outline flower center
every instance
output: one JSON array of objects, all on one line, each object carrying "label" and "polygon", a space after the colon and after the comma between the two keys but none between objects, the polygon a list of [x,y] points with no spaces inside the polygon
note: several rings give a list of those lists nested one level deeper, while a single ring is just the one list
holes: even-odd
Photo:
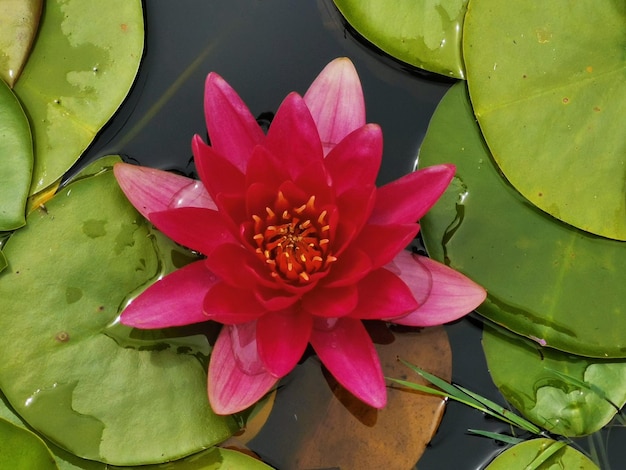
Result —
[{"label": "flower center", "polygon": [[301,285],[309,283],[313,274],[325,270],[336,258],[329,253],[330,235],[329,215],[327,210],[318,211],[315,207],[315,196],[311,196],[306,203],[296,207],[290,204],[280,190],[274,208],[266,207],[263,216],[253,214],[254,226],[254,240],[256,244],[256,252],[260,259],[264,261],[269,268],[272,276],[283,280],[291,284]]}]

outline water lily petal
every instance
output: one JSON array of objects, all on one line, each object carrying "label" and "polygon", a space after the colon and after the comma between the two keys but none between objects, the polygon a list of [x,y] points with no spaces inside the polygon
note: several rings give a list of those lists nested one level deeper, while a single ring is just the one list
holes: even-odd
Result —
[{"label": "water lily petal", "polygon": [[316,78],[304,96],[305,101],[309,108],[317,126],[324,148],[325,155],[347,135],[365,124],[365,105],[360,81],[355,68],[351,61],[346,58],[338,58],[329,63]]},{"label": "water lily petal", "polygon": [[252,216],[255,215],[263,219],[267,217],[268,213],[266,208],[274,208],[274,204],[277,196],[276,190],[262,183],[255,183],[247,188],[246,195],[246,213],[252,220]]},{"label": "water lily petal", "polygon": [[323,160],[316,160],[308,162],[302,169],[300,173],[294,180],[295,185],[310,195],[315,195],[315,206],[318,208],[327,205],[335,203],[335,194],[330,185],[330,179],[325,165]]},{"label": "water lily petal", "polygon": [[367,222],[375,204],[376,198],[376,189],[375,185],[365,184],[359,187],[353,187],[338,196],[336,203],[339,214],[336,233],[333,240],[333,251],[338,254],[348,247],[353,240],[361,231]]},{"label": "water lily petal", "polygon": [[248,289],[243,289],[234,287],[221,281],[212,285],[204,297],[203,304],[203,311],[207,319],[213,320],[226,325],[232,325],[246,323],[255,320],[266,312],[266,309],[262,307],[252,292]]},{"label": "water lily petal", "polygon": [[161,231],[178,243],[206,255],[210,254],[214,248],[224,243],[237,243],[236,238],[232,235],[231,230],[222,217],[219,212],[209,209],[186,207],[173,209],[160,212],[150,213],[150,221]]},{"label": "water lily petal", "polygon": [[213,149],[219,154],[227,157],[231,163],[244,173],[253,148],[264,140],[265,136],[248,108],[238,95],[222,77],[215,73],[210,73],[207,77],[205,87],[205,97],[204,101],[206,122],[208,131]]},{"label": "water lily petal", "polygon": [[273,188],[277,188],[286,180],[290,178],[285,169],[284,165],[276,158],[274,154],[262,146],[256,146],[253,151],[250,159],[245,177],[245,183],[247,187],[259,182],[266,187]]},{"label": "water lily petal", "polygon": [[152,284],[129,304],[123,310],[120,317],[120,322],[125,325],[143,329],[164,328],[184,325],[207,321],[208,317],[203,314],[202,304],[206,292],[218,281],[216,276],[205,268],[203,261],[198,261],[187,265],[173,272]]},{"label": "water lily petal", "polygon": [[351,313],[358,303],[358,291],[355,285],[350,285],[330,288],[326,288],[318,285],[317,288],[309,292],[302,297],[302,308],[311,314],[317,316],[329,318],[335,318],[342,317]]},{"label": "water lily petal", "polygon": [[369,224],[365,226],[357,238],[356,238],[352,244],[368,254],[371,260],[374,269],[383,266],[392,260],[399,252],[404,250],[415,237],[419,231],[419,225],[414,223],[407,224],[373,225]]},{"label": "water lily petal", "polygon": [[219,154],[212,148],[204,143],[198,134],[192,140],[192,149],[197,170],[208,191],[214,199],[221,193],[243,193],[245,189],[245,176],[234,164]]},{"label": "water lily petal", "polygon": [[348,190],[363,185],[374,184],[381,164],[383,147],[382,142],[382,132],[379,126],[374,124],[367,124],[350,133],[329,152],[324,161],[332,180],[332,184],[337,196]]},{"label": "water lily petal", "polygon": [[455,165],[443,164],[424,168],[411,173],[399,179],[378,188],[376,204],[370,219],[370,223],[382,225],[392,223],[407,223],[416,222],[430,209],[445,190],[455,174]]},{"label": "water lily petal", "polygon": [[257,345],[259,354],[267,370],[276,377],[282,377],[291,371],[303,355],[309,340],[313,324],[312,317],[298,308],[292,308],[284,311],[270,312],[259,318],[257,322]]},{"label": "water lily petal", "polygon": [[329,273],[324,279],[320,281],[320,285],[326,287],[337,287],[355,284],[366,276],[372,269],[370,258],[365,252],[354,246],[350,246],[333,264]]},{"label": "water lily petal", "polygon": [[486,294],[484,289],[462,274],[444,265],[426,257],[411,254],[405,251],[400,253],[389,266],[390,270],[397,271],[399,276],[409,287],[418,301],[424,297],[419,308],[405,316],[389,320],[395,323],[404,325],[425,327],[443,324],[457,319],[472,311],[484,301]]},{"label": "water lily petal", "polygon": [[264,286],[257,286],[255,293],[256,298],[259,302],[266,310],[273,311],[283,310],[295,304],[301,297],[302,293],[295,293],[287,290],[263,287]]},{"label": "water lily petal", "polygon": [[[114,173],[120,187],[133,206],[148,220],[151,213],[167,210],[175,205],[181,192],[187,188],[194,188],[199,192],[207,193],[202,187],[197,187],[197,181],[183,176],[161,170],[124,163],[115,163],[114,168]],[[195,199],[198,201],[196,207],[203,207],[198,204],[206,204],[207,209],[216,207],[208,194],[197,194]]]},{"label": "water lily petal", "polygon": [[[222,328],[212,352],[208,372],[208,395],[210,403],[215,413],[225,415],[239,412],[251,406],[269,392],[279,379],[265,371],[259,370],[254,373],[248,373],[245,368],[240,367],[242,360],[246,360],[253,364],[261,362],[256,351],[255,330],[255,322],[238,327],[226,326]],[[237,358],[233,351],[233,338],[235,330],[238,334],[237,337],[247,336],[250,347],[245,348],[250,356]]]},{"label": "water lily petal", "polygon": [[[259,281],[259,277],[263,275],[266,271],[261,261],[251,252],[242,246],[238,244],[225,243],[215,248],[207,258],[206,263],[207,267],[224,281],[232,286],[244,289],[252,289]],[[270,278],[268,273],[265,277],[269,282]]]},{"label": "water lily petal", "polygon": [[285,166],[292,179],[297,178],[304,167],[313,161],[323,159],[322,147],[317,128],[303,99],[297,93],[290,93],[281,104],[274,118],[267,134],[265,145]]},{"label": "water lily petal", "polygon": [[346,317],[338,319],[320,319],[315,322],[310,341],[319,358],[341,385],[342,385],[362,401],[376,408],[383,408],[386,404],[387,397],[384,379],[378,356],[369,335],[360,320]]},{"label": "water lily petal", "polygon": [[396,275],[384,268],[380,268],[370,273],[358,283],[359,302],[356,308],[350,315],[350,317],[362,319],[381,319],[404,315],[417,309],[419,305],[406,283]]},{"label": "water lily petal", "polygon": [[186,207],[206,208],[208,209],[217,210],[217,206],[205,188],[201,181],[193,180],[193,183],[191,183],[181,189],[173,195],[168,208],[175,209],[175,208]]}]

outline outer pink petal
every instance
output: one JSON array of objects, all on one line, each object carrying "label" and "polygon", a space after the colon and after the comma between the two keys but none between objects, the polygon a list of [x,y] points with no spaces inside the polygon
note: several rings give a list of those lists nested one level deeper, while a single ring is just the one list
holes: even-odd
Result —
[{"label": "outer pink petal", "polygon": [[450,164],[442,164],[421,169],[411,173],[378,189],[376,203],[370,219],[370,223],[382,225],[392,223],[410,223],[415,222],[421,218],[435,203],[448,186],[455,173],[455,166]]},{"label": "outer pink petal", "polygon": [[375,184],[382,158],[382,132],[379,126],[375,124],[367,124],[350,133],[333,148],[326,157],[325,164],[331,177],[333,187],[338,195],[352,188],[359,187],[364,185]]},{"label": "outer pink petal", "polygon": [[201,181],[194,180],[194,182],[184,187],[173,195],[168,208],[174,209],[184,207],[206,208],[208,209],[217,210],[217,206],[209,194]]},{"label": "outer pink petal", "polygon": [[227,157],[231,163],[244,173],[253,148],[264,140],[264,135],[261,129],[245,104],[237,94],[224,79],[215,73],[210,73],[206,80],[204,105],[207,127],[212,146],[216,152]]},{"label": "outer pink petal", "polygon": [[219,213],[215,210],[188,207],[151,213],[149,218],[159,230],[178,243],[206,255],[210,254],[214,248],[224,243],[239,243],[235,238]]},{"label": "outer pink petal", "polygon": [[257,320],[257,340],[258,352],[267,370],[274,376],[281,377],[287,374],[293,369],[304,353],[310,337],[313,322],[311,316],[296,307],[284,311],[267,313]]},{"label": "outer pink petal", "polygon": [[213,320],[223,324],[232,325],[246,323],[255,320],[266,312],[266,308],[262,307],[250,290],[233,287],[223,282],[218,282],[209,289],[204,298],[203,305],[204,313],[207,319]]},{"label": "outer pink petal", "polygon": [[443,324],[458,319],[478,307],[484,300],[487,292],[480,286],[460,273],[448,267],[429,258],[411,254],[405,251],[398,255],[388,267],[392,271],[396,272],[411,289],[417,300],[423,299],[419,308],[405,316],[389,320],[398,324],[413,326],[431,326]]},{"label": "outer pink petal", "polygon": [[418,308],[418,303],[407,285],[396,275],[384,268],[380,268],[372,272],[358,283],[359,302],[357,306],[350,316],[354,318],[365,319],[380,319],[394,317],[406,314]]},{"label": "outer pink petal", "polygon": [[330,288],[326,288],[319,286],[302,297],[302,308],[312,315],[320,317],[333,318],[343,317],[351,313],[358,303],[358,290],[354,284],[346,286]]},{"label": "outer pink petal", "polygon": [[[255,331],[255,322],[237,327],[225,326],[220,333],[212,352],[208,372],[208,392],[209,400],[214,411],[218,414],[225,415],[239,412],[251,406],[264,396],[276,383],[278,379],[257,366],[261,363],[258,354],[254,337]],[[234,348],[239,353],[235,356]],[[235,344],[238,340],[240,344]]]},{"label": "outer pink petal", "polygon": [[129,304],[121,313],[120,322],[125,325],[143,329],[162,328],[191,324],[210,320],[207,316],[203,314],[203,300],[206,293],[218,280],[216,276],[205,268],[204,261],[196,261],[174,272],[155,282]]},{"label": "outer pink petal", "polygon": [[365,124],[365,105],[360,80],[352,62],[347,58],[337,58],[328,64],[314,81],[304,96],[305,101],[317,125],[324,148],[325,155],[347,135]]},{"label": "outer pink petal", "polygon": [[383,408],[386,404],[386,391],[384,379],[377,353],[368,334],[360,320],[345,317],[338,319],[328,319],[324,324],[321,319],[315,323],[310,341],[319,358],[337,380],[341,384],[362,401],[376,408]]},{"label": "outer pink petal", "polygon": [[161,170],[122,163],[116,163],[114,167],[114,174],[121,188],[134,207],[145,217],[150,219],[149,215],[153,212],[160,212],[179,205],[183,194],[191,206],[199,207],[216,208],[204,187],[198,185],[197,181],[183,176]]},{"label": "outer pink petal", "polygon": [[317,128],[303,99],[297,93],[290,93],[281,104],[273,120],[268,132],[265,145],[285,166],[292,179],[296,179],[301,172],[303,167],[316,160],[321,160],[323,156],[321,143]]}]

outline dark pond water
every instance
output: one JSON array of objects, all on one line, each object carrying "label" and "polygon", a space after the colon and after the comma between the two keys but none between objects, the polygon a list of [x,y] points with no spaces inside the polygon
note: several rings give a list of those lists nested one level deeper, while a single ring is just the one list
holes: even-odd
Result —
[{"label": "dark pond water", "polygon": [[[255,115],[275,110],[288,92],[295,90],[302,93],[327,62],[338,56],[350,56],[360,74],[365,94],[368,121],[380,123],[385,137],[383,164],[378,184],[398,178],[411,170],[432,113],[451,83],[429,74],[405,68],[366,45],[347,30],[331,1],[249,0],[214,1],[204,0],[146,1],[147,44],[145,56],[136,85],[117,115],[95,142],[79,166],[106,154],[119,154],[149,166],[190,172],[190,138],[195,133],[205,134],[202,105],[203,83],[208,71],[217,71],[237,90]],[[452,402],[448,407],[439,430],[417,466],[421,470],[450,469],[470,470],[482,468],[501,448],[491,440],[469,435],[466,430],[470,428],[505,432],[506,426],[486,419],[480,413]],[[470,320],[463,320],[447,327],[453,350],[453,381],[494,400],[501,400],[488,374],[480,344],[480,325]],[[289,445],[289,437],[281,433],[280,404],[275,416],[250,446],[270,464],[284,468],[279,449]]]}]

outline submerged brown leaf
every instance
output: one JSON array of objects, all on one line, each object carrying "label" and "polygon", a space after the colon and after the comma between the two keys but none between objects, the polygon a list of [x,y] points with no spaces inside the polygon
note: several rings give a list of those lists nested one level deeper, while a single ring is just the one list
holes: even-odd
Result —
[{"label": "submerged brown leaf", "polygon": [[[388,388],[388,404],[383,410],[377,410],[361,402],[336,382],[315,357],[310,357],[295,370],[279,388],[275,404],[267,423],[259,435],[248,445],[269,463],[283,469],[307,469],[412,468],[420,457],[439,425],[444,409],[444,403],[440,398],[420,393]],[[379,321],[366,325],[376,344],[385,376],[403,378],[425,384],[396,359],[400,357],[448,381],[451,374],[451,350],[444,327],[421,329],[391,329]]]}]

